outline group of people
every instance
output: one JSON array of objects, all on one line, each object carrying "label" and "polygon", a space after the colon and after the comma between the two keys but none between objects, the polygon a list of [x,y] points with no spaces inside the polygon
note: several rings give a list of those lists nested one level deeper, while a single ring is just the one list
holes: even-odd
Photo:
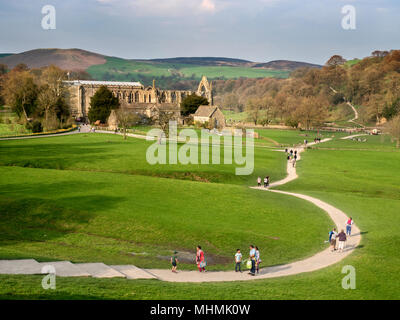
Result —
[{"label": "group of people", "polygon": [[[271,177],[267,176],[263,179],[264,187],[264,188],[268,187],[270,183],[270,178]],[[261,177],[258,177],[257,180],[258,187],[261,187],[262,180]]]},{"label": "group of people", "polygon": [[288,161],[292,161],[293,167],[295,167],[296,163],[298,157],[297,150],[295,150],[291,149],[290,151],[287,149],[285,149],[285,154],[287,155],[287,159]]},{"label": "group of people", "polygon": [[[261,262],[259,249],[256,246],[250,245],[249,259],[246,261],[251,261],[251,266],[249,274],[254,276],[254,275],[259,273],[259,266]],[[206,272],[206,267],[207,265],[204,252],[199,244],[196,248],[196,264],[199,272]],[[241,265],[244,261],[243,262],[243,257],[240,249],[237,249],[234,257],[235,259],[235,272],[242,272]],[[177,266],[179,262],[177,256],[178,252],[174,250],[174,253],[170,260],[172,267],[172,272],[177,274]]]},{"label": "group of people", "polygon": [[[331,251],[332,252],[336,251],[339,252],[343,252],[345,244],[346,240],[347,242],[347,237],[351,236],[352,225],[355,224],[351,216],[346,222],[346,233],[343,228],[340,233],[338,233],[336,228],[333,228],[333,230],[329,232],[329,240]],[[336,246],[337,244],[338,242],[338,246]]]},{"label": "group of people", "polygon": [[[206,272],[205,266],[207,265],[204,253],[200,245],[196,247],[196,264],[198,268],[199,272]],[[170,260],[171,262],[172,267],[172,271],[173,273],[177,273],[177,266],[179,262],[177,255],[179,253],[176,251],[174,251],[174,253]]]},{"label": "group of people", "polygon": [[314,139],[314,143],[320,143],[321,142],[321,138],[317,137]]},{"label": "group of people", "polygon": [[[259,271],[259,266],[262,261],[261,262],[260,256],[260,252],[257,246],[251,245],[250,244],[249,258],[250,259],[246,260],[251,262],[251,266],[249,274],[253,276],[257,273],[258,275]],[[242,272],[241,268],[241,264],[244,262],[243,259],[242,254],[240,249],[237,249],[237,251],[235,255],[235,272]]]}]

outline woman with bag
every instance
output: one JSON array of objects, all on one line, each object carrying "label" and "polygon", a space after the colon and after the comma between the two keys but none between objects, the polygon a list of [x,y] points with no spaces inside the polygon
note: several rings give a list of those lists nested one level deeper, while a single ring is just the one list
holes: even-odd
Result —
[{"label": "woman with bag", "polygon": [[204,253],[201,248],[201,246],[197,246],[196,261],[197,266],[199,270],[199,272],[206,271],[205,269],[206,265],[205,256],[204,258]]}]

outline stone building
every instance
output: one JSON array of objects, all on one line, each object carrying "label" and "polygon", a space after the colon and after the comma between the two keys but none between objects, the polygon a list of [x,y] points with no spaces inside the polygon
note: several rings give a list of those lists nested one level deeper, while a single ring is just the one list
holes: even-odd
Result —
[{"label": "stone building", "polygon": [[139,82],[94,81],[88,80],[65,81],[64,83],[68,88],[70,105],[72,114],[75,118],[88,119],[88,112],[90,108],[90,99],[101,86],[105,86],[123,103],[134,112],[149,116],[154,116],[161,110],[175,113],[178,119],[180,115],[180,103],[185,97],[194,93],[207,98],[211,105],[213,101],[212,84],[208,82],[207,78],[203,76],[199,85],[197,91],[181,90],[163,90],[156,87],[153,79],[153,86],[145,87]]},{"label": "stone building", "polygon": [[212,127],[217,128],[221,128],[225,127],[226,123],[225,122],[225,118],[222,112],[219,108],[218,106],[208,105],[201,105],[197,110],[193,116],[193,119],[195,123],[203,123],[201,124],[207,123]]}]

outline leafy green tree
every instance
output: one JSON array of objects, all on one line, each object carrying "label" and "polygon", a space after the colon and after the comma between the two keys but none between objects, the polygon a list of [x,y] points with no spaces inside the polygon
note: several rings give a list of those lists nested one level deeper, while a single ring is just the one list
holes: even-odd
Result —
[{"label": "leafy green tree", "polygon": [[95,122],[99,120],[103,123],[105,123],[110,115],[112,109],[117,109],[120,104],[118,98],[114,97],[111,91],[105,86],[101,86],[96,92],[92,98],[91,96],[90,107],[91,105],[88,115],[90,122]]},{"label": "leafy green tree", "polygon": [[184,98],[181,103],[181,114],[185,116],[195,113],[199,106],[202,105],[209,105],[209,103],[207,99],[201,96],[199,96],[194,93]]}]

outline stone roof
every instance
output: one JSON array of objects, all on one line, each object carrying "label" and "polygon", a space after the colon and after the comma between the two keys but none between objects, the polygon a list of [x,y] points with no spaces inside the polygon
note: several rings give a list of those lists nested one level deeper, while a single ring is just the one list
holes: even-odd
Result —
[{"label": "stone roof", "polygon": [[132,87],[136,87],[141,88],[144,86],[139,82],[130,82],[110,81],[104,81],[84,80],[75,80],[73,81],[64,81],[64,83],[67,83],[73,85],[95,85],[102,86],[100,85],[111,86],[117,86]]},{"label": "stone roof", "polygon": [[216,106],[204,105],[200,105],[202,106],[199,106],[194,115],[194,116],[201,117],[211,117],[212,115],[218,107]]}]

